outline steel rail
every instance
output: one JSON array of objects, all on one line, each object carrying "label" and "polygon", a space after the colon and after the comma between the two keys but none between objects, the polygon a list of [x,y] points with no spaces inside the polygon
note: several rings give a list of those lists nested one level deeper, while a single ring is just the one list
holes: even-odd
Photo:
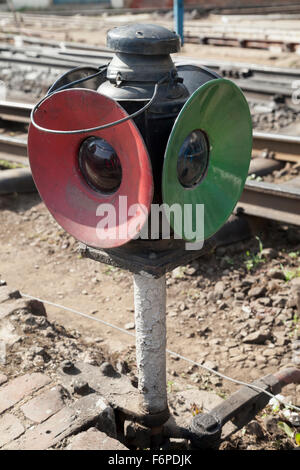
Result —
[{"label": "steel rail", "polygon": [[10,136],[0,135],[0,160],[4,160],[10,162],[18,163],[24,166],[29,166],[29,162],[27,156],[27,139],[23,139],[11,137]]},{"label": "steel rail", "polygon": [[300,226],[300,188],[292,187],[284,184],[280,184],[251,181],[247,181],[244,190],[240,199],[236,206],[237,210],[243,210],[246,214],[286,223]]},{"label": "steel rail", "polygon": [[[253,133],[253,149],[259,151],[267,149],[275,154],[274,157],[277,160],[296,162],[296,163],[300,162],[300,137],[282,134],[277,134],[255,131]],[[34,104],[23,103],[8,101],[0,101],[0,116],[4,119],[16,122],[22,122],[26,123],[30,122],[30,114]]]},{"label": "steel rail", "polygon": [[[300,44],[300,36],[298,32],[297,26],[295,26],[292,32],[281,28],[271,28],[269,31],[261,33],[261,28],[245,27],[241,28],[239,24],[227,25],[214,24],[208,23],[208,24],[191,21],[185,21],[185,38],[186,42],[220,45],[269,49],[273,44],[282,46],[288,50],[295,50]],[[65,17],[55,16],[45,16],[36,14],[32,20],[29,14],[21,17],[27,22],[39,20],[42,26],[43,22],[55,21],[55,25],[65,26],[66,22],[73,26],[79,25],[83,23],[95,27],[99,26],[99,18],[66,16]],[[170,21],[166,21],[163,20],[160,22],[170,28]],[[26,34],[26,30],[20,30]]]},{"label": "steel rail", "polygon": [[295,52],[299,48],[300,44],[300,38],[289,41],[281,39],[275,39],[271,40],[263,39],[252,39],[248,37],[243,35],[239,38],[235,38],[233,34],[226,37],[219,36],[219,38],[217,34],[210,34],[212,35],[204,34],[202,35],[200,34],[187,33],[183,36],[186,43],[198,44],[214,46],[229,47],[237,47],[242,48],[255,49],[270,50],[270,48],[276,46],[280,47],[283,51],[288,52]]},{"label": "steel rail", "polygon": [[91,52],[78,51],[73,53],[70,51],[62,49],[54,52],[48,51],[49,52],[35,49],[18,49],[14,47],[9,48],[1,45],[0,50],[0,61],[7,63],[16,63],[28,65],[35,65],[43,67],[63,69],[69,70],[80,65],[94,66],[98,66],[107,64],[113,55],[103,53],[98,55],[95,55]]},{"label": "steel rail", "polygon": [[[257,150],[268,148],[271,150],[287,155],[283,160],[295,161],[299,162],[300,156],[300,137],[284,134],[278,134],[255,131],[253,132],[254,144],[254,149],[259,149]],[[33,107],[33,104],[10,101],[6,101],[0,100],[0,115],[3,119],[6,115],[11,120],[23,122],[28,122],[30,117],[30,113]],[[290,154],[292,159],[287,158]],[[284,150],[281,149],[283,145]]]},{"label": "steel rail", "polygon": [[48,60],[29,57],[20,57],[6,56],[0,55],[0,61],[6,63],[12,63],[28,65],[35,65],[41,67],[47,67],[47,68],[51,67],[59,69],[70,70],[70,69],[79,65],[95,65],[95,63],[91,63],[80,61],[68,62],[62,59],[61,61],[50,61]]},{"label": "steel rail", "polygon": [[[48,17],[49,15],[62,16],[72,16],[75,14],[79,14],[83,16],[91,16],[104,14],[108,16],[114,16],[122,14],[127,14],[136,15],[148,13],[166,13],[172,11],[172,8],[163,7],[153,8],[155,7],[141,8],[117,8],[109,9],[101,7],[97,7],[95,4],[92,8],[87,9],[83,6],[78,5],[75,9],[64,9],[64,8],[44,10],[29,10],[21,15],[26,17],[43,16]],[[238,5],[222,7],[204,5],[200,6],[196,4],[184,6],[186,11],[191,11],[196,9],[201,12],[226,15],[255,15],[253,16],[278,13],[300,13],[300,3],[288,3],[284,5],[250,5],[246,6],[244,5],[238,6]],[[11,13],[7,12],[6,14],[13,18]]]},{"label": "steel rail", "polygon": [[[268,95],[277,94],[290,97],[294,90],[292,87],[293,82],[300,79],[300,69],[292,69],[266,66],[237,62],[230,62],[210,60],[202,60],[191,57],[187,58],[180,55],[174,55],[174,60],[175,64],[189,63],[199,66],[206,66],[230,78],[234,81],[245,91]],[[77,44],[51,41],[44,41],[49,46],[45,48],[33,46],[24,49],[14,46],[2,44],[0,48],[3,52],[0,56],[0,61],[35,65],[67,69],[80,65],[101,65],[108,62],[112,58],[113,53],[106,49],[87,46],[77,47]],[[19,58],[16,53],[20,53]]]},{"label": "steel rail", "polygon": [[[44,58],[32,57],[25,56],[25,57],[10,56],[0,55],[0,62],[21,64],[28,65],[35,65],[39,67],[55,68],[57,69],[70,70],[70,69],[80,65],[93,66],[98,66],[107,64],[109,60],[102,57],[90,56],[88,60],[84,60],[85,55],[83,54],[74,55],[66,51],[54,60],[48,60]],[[264,80],[255,80],[252,78],[237,79],[230,77],[245,93],[254,93],[260,95],[265,95],[269,96],[276,95],[281,95],[289,98],[292,96],[294,89],[290,80],[277,84],[273,82],[267,82]],[[300,80],[300,72],[299,75],[294,76]],[[206,66],[205,61],[201,64]],[[182,61],[174,62],[177,63],[182,63]],[[51,55],[43,55],[46,57]]]},{"label": "steel rail", "polygon": [[20,122],[29,123],[30,121],[30,115],[33,105],[31,104],[0,100],[0,117],[5,120],[16,122]]},{"label": "steel rail", "polygon": [[14,55],[15,54],[21,54],[29,57],[29,58],[33,57],[51,59],[57,60],[74,61],[82,61],[81,57],[92,59],[96,61],[109,61],[112,57],[112,52],[108,51],[95,50],[91,49],[82,49],[66,47],[63,43],[59,47],[43,46],[31,45],[24,48],[17,47],[13,45],[2,44],[0,47],[0,52]]},{"label": "steel rail", "polygon": [[[300,69],[294,68],[285,68],[281,67],[267,66],[256,64],[240,62],[236,62],[205,59],[199,59],[192,57],[185,57],[175,54],[174,57],[175,63],[183,61],[197,65],[203,65],[217,70],[228,67],[232,69],[248,69],[260,76],[271,75],[282,76],[287,80],[300,78]],[[112,51],[105,47],[102,47],[74,42],[62,41],[58,41],[29,36],[19,35],[18,36],[22,42],[31,46],[47,47],[48,51],[51,50],[60,54],[72,55],[73,52],[75,56],[80,56],[83,51],[87,51],[89,56],[92,58],[100,59],[104,58],[111,59],[113,55]],[[24,48],[21,49],[9,44],[5,45],[2,44],[0,49],[5,50],[14,49],[15,51],[24,52]],[[0,39],[7,40],[14,40],[16,36],[15,34],[0,34]]]},{"label": "steel rail", "polygon": [[216,71],[228,68],[234,70],[248,70],[258,75],[265,77],[265,75],[275,76],[279,76],[283,77],[287,80],[295,79],[300,78],[300,69],[296,68],[278,67],[272,66],[268,66],[244,62],[226,61],[210,59],[198,59],[194,57],[186,57],[179,54],[174,54],[175,64],[183,63],[201,66],[201,65],[216,70]]},{"label": "steel rail", "polygon": [[[268,219],[300,226],[300,188],[290,186],[286,183],[280,185],[272,183],[268,183],[252,181],[247,181],[241,197],[236,207],[243,210],[247,214]],[[28,166],[27,153],[27,143],[26,139],[19,139],[0,135],[0,159],[11,161],[24,164]]]},{"label": "steel rail", "polygon": [[247,95],[247,91],[253,98],[253,93],[260,96],[267,95],[267,97],[274,95],[280,95],[290,99],[295,91],[292,84],[300,81],[300,69],[293,69],[274,67],[238,62],[232,62],[209,60],[204,59],[200,60],[192,57],[184,58],[180,55],[175,55],[174,58],[175,65],[179,65],[188,64],[198,66],[204,66],[213,70],[226,78],[226,77],[235,82]]},{"label": "steel rail", "polygon": [[[17,36],[23,44],[28,44],[32,46],[34,45],[37,46],[48,47],[54,49],[65,49],[63,48],[80,50],[102,52],[104,53],[108,52],[112,52],[106,47],[101,47],[89,44],[75,42],[63,41],[56,41],[51,39],[47,39],[33,36],[26,36],[19,33]],[[15,41],[16,34],[12,34],[0,33],[0,39],[7,40],[11,40]]]},{"label": "steel rail", "polygon": [[253,134],[253,150],[262,150],[267,149],[270,151],[274,152],[274,158],[278,160],[296,162],[300,162],[300,137],[282,134],[276,134],[254,131]]},{"label": "steel rail", "polygon": [[213,8],[211,12],[217,12],[224,15],[250,15],[263,14],[263,15],[275,13],[281,13],[285,14],[287,12],[294,13],[292,12],[300,13],[300,3],[288,3],[283,5],[256,5],[250,6],[252,5],[244,6],[246,5],[240,6],[236,5],[231,7],[225,7]]}]

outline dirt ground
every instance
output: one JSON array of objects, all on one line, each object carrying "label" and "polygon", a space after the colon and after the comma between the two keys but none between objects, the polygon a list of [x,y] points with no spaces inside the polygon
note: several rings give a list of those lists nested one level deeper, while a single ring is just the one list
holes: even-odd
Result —
[{"label": "dirt ground", "polygon": [[[167,275],[167,333],[169,349],[236,379],[248,382],[293,364],[299,357],[295,344],[299,349],[299,279],[300,231],[293,228],[274,226],[262,233],[260,249],[256,239],[225,247],[186,266],[178,268]],[[108,322],[132,332],[134,320],[132,282],[130,273],[82,258],[77,251],[77,242],[57,225],[37,195],[11,195],[0,197],[0,278],[4,279],[10,287],[18,289],[23,293],[64,305]],[[46,305],[49,320],[58,322],[69,329],[75,329],[91,343],[99,343],[113,354],[129,363],[134,372],[135,367],[134,338],[92,320],[86,319],[59,308]],[[186,384],[217,392],[222,398],[237,389],[237,385],[210,374],[198,367],[168,355],[167,366],[167,387],[176,388],[178,378],[182,390],[182,379],[186,379]],[[284,395],[295,404],[299,404],[299,386],[290,385],[284,389]],[[242,448],[246,441],[238,437],[229,446]],[[286,440],[281,435],[280,446],[286,447]],[[273,437],[268,445],[273,446]]]}]

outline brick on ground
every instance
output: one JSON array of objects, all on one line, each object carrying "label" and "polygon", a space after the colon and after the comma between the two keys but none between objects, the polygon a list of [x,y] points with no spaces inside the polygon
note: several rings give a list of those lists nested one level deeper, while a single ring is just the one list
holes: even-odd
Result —
[{"label": "brick on ground", "polygon": [[11,301],[0,304],[0,320],[12,314],[16,311],[22,309],[27,310],[34,315],[41,316],[46,316],[46,311],[44,306],[42,302],[35,300],[31,300],[21,298]]},{"label": "brick on ground", "polygon": [[12,324],[8,318],[7,318],[0,320],[0,339],[2,354],[1,353],[2,358],[1,362],[5,364],[6,362],[6,354],[7,348],[8,348],[20,340],[21,336],[17,334],[16,329],[13,324]]},{"label": "brick on ground", "polygon": [[79,399],[74,403],[68,407],[63,408],[44,422],[28,430],[19,439],[4,447],[4,449],[17,450],[45,450],[52,447],[66,438],[90,426],[96,426],[102,429],[109,428],[111,425],[110,421],[112,418],[107,415],[107,406],[104,399],[99,395],[93,393]]},{"label": "brick on ground", "polygon": [[64,402],[63,398],[64,392],[62,386],[56,386],[51,389],[41,393],[21,407],[21,409],[26,417],[27,418],[36,423],[41,423],[64,407]]},{"label": "brick on ground", "polygon": [[41,373],[34,373],[30,374],[26,374],[22,376],[16,378],[10,382],[6,385],[2,386],[0,390],[0,414],[7,410],[16,404],[21,400],[27,396],[43,387],[51,382],[50,378],[45,375]]},{"label": "brick on ground", "polygon": [[0,448],[11,441],[17,438],[24,433],[24,428],[19,419],[10,413],[6,413],[4,416],[0,417]]},{"label": "brick on ground", "polygon": [[[105,375],[101,368],[81,361],[77,361],[74,366],[77,372],[77,378],[80,378],[83,382],[87,382],[91,388],[102,396],[105,396],[110,404],[114,407],[121,407],[126,409],[132,407],[135,409],[139,404],[140,397],[137,389],[132,384],[130,380],[126,375],[122,375],[117,373],[112,375]],[[61,371],[61,383],[71,394],[72,391],[74,376],[63,371]]]},{"label": "brick on ground", "polygon": [[9,302],[1,304],[0,305],[0,320],[14,313],[16,310],[23,309],[27,308],[27,304],[26,300],[22,299],[18,299],[13,302]]},{"label": "brick on ground", "polygon": [[0,373],[0,386],[5,383],[7,382],[7,376],[3,374]]},{"label": "brick on ground", "polygon": [[104,433],[93,427],[85,431],[80,433],[70,438],[69,443],[66,448],[66,450],[129,450],[124,445],[115,439],[108,436]]},{"label": "brick on ground", "polygon": [[6,286],[4,286],[0,288],[0,303],[2,303],[12,299],[17,299],[21,297],[20,292],[18,291],[13,291]]}]

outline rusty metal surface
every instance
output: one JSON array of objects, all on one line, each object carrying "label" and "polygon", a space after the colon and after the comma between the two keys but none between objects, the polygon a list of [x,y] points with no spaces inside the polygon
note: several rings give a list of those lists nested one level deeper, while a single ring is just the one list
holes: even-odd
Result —
[{"label": "rusty metal surface", "polygon": [[292,179],[287,181],[283,183],[284,186],[296,188],[300,189],[300,176],[293,178]]},{"label": "rusty metal surface", "polygon": [[296,368],[297,367],[293,367],[285,369],[284,369],[274,374],[279,381],[281,382],[282,386],[289,385],[287,384],[295,383],[299,384],[300,382],[300,369]]},{"label": "rusty metal surface", "polygon": [[[257,380],[248,386],[244,386],[222,403],[208,413],[202,414],[197,414],[193,419],[190,428],[190,439],[194,447],[198,449],[217,448],[221,442],[222,427],[229,421],[232,421],[234,428],[232,433],[236,432],[248,423],[268,404],[270,397],[263,390],[271,393],[277,395],[285,385],[292,383],[300,383],[300,370],[295,368],[285,369],[273,375],[271,374]],[[259,387],[260,391],[250,386]]]},{"label": "rusty metal surface", "polygon": [[[38,66],[58,68],[69,70],[70,68],[75,67],[81,63],[84,61],[72,61],[66,63],[65,59],[58,60],[58,59],[53,60],[47,59],[43,59],[26,57],[22,57],[4,56],[2,53],[0,56],[0,61],[6,63],[14,63],[28,65],[38,65]],[[94,65],[93,63],[88,65]]]},{"label": "rusty metal surface", "polygon": [[260,132],[255,131],[253,134],[253,150],[263,150],[267,148],[270,151],[276,152],[274,158],[278,160],[300,162],[300,137],[280,134],[276,134]]},{"label": "rusty metal surface", "polygon": [[190,262],[194,259],[213,250],[214,244],[208,240],[202,250],[190,251],[186,251],[184,240],[169,240],[133,240],[127,244],[125,248],[121,247],[105,250],[94,249],[83,244],[79,244],[79,250],[81,255],[99,262],[128,270],[133,273],[138,274],[146,273],[155,278],[162,277],[165,273],[174,269],[178,266]]},{"label": "rusty metal surface", "polygon": [[30,123],[30,116],[31,110],[33,106],[31,104],[23,103],[19,103],[7,101],[0,100],[0,118],[7,120],[11,120],[15,122],[23,122]]},{"label": "rusty metal surface", "polygon": [[0,135],[0,160],[4,160],[9,162],[13,162],[21,164],[24,166],[30,166],[27,157],[27,140],[8,136],[4,135]]},{"label": "rusty metal surface", "polygon": [[29,193],[36,192],[36,188],[33,181],[30,169],[28,168],[15,168],[13,169],[9,169],[0,172],[0,195],[15,193]]},{"label": "rusty metal surface", "polygon": [[179,266],[190,262],[213,251],[217,246],[223,246],[249,238],[252,234],[250,219],[241,215],[237,216],[232,215],[225,224],[211,239],[207,240],[201,250],[187,251],[183,240],[133,240],[123,247],[107,250],[98,250],[87,246],[83,244],[79,244],[79,251],[81,255],[99,262],[125,269],[137,274],[146,273],[154,277],[159,277]]},{"label": "rusty metal surface", "polygon": [[300,189],[295,187],[291,187],[287,185],[280,185],[272,183],[268,183],[252,181],[247,181],[243,192],[241,198],[236,207],[238,209],[242,209],[246,214],[292,224],[300,226]]},{"label": "rusty metal surface", "polygon": [[257,176],[263,176],[271,173],[276,170],[280,170],[284,165],[282,161],[271,159],[273,158],[266,158],[258,157],[256,158],[252,158],[251,160],[248,174],[254,174]]},{"label": "rusty metal surface", "polygon": [[247,38],[247,37],[239,39],[232,36],[226,37],[219,37],[213,34],[211,35],[205,35],[190,33],[187,30],[185,37],[185,41],[191,43],[219,46],[235,47],[250,48],[269,50],[272,46],[276,46],[280,47],[283,51],[290,52],[294,52],[299,45],[299,41],[269,40],[256,40]]}]

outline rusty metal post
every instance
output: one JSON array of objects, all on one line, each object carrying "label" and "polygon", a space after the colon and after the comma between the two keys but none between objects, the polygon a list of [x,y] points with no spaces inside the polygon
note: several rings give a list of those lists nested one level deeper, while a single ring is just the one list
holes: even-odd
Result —
[{"label": "rusty metal post", "polygon": [[167,420],[169,415],[168,411],[166,381],[166,279],[164,275],[158,279],[145,275],[134,274],[134,281],[135,322],[136,328],[136,353],[138,373],[138,386],[141,396],[141,411],[146,417],[153,434],[160,434],[161,432],[163,423]]}]

